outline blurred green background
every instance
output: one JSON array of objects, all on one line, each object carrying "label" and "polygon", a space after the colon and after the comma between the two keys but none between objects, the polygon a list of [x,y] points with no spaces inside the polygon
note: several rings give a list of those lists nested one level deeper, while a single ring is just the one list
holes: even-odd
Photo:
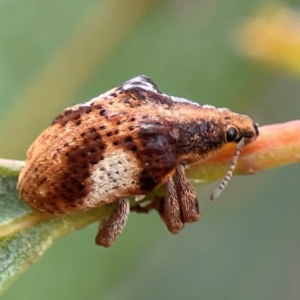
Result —
[{"label": "blurred green background", "polygon": [[[286,70],[282,71],[248,59],[239,54],[233,45],[234,33],[247,17],[251,17],[263,4],[270,3],[264,0],[173,0],[167,1],[139,0],[60,0],[38,1],[3,0],[0,5],[0,158],[24,159],[26,150],[34,139],[63,108],[89,99],[138,74],[149,75],[165,93],[185,97],[202,103],[228,107],[234,111],[247,114],[262,125],[299,119],[300,103],[300,80]],[[207,200],[215,184],[198,188],[203,218],[199,222],[188,226],[177,236],[171,235],[154,212],[147,216],[131,214],[126,228],[111,249],[98,248],[94,243],[97,224],[57,241],[43,257],[15,282],[2,298],[6,300],[35,299],[207,299],[213,300],[300,299],[300,206],[299,165],[294,165],[251,176],[234,178],[221,198],[214,202]],[[300,1],[280,1],[295,10]]]}]

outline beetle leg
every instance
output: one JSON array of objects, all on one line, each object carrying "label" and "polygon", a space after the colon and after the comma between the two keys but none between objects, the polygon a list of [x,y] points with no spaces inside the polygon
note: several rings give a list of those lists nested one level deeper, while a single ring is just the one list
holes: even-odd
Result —
[{"label": "beetle leg", "polygon": [[108,219],[101,222],[99,228],[97,235],[95,239],[96,244],[106,247],[110,247],[116,238],[122,231],[126,223],[130,210],[130,204],[128,198],[122,198],[115,202],[115,206],[116,205]]},{"label": "beetle leg", "polygon": [[173,177],[170,177],[167,182],[166,187],[166,195],[164,199],[164,202],[163,209],[160,213],[161,218],[163,219],[167,226],[168,230],[172,233],[178,233],[184,226],[184,224],[181,217],[181,211],[180,204],[178,198],[175,182]]},{"label": "beetle leg", "polygon": [[155,199],[151,201],[147,204],[145,205],[139,204],[134,206],[129,209],[137,213],[148,213],[152,210],[156,210],[160,213],[163,209],[163,205],[164,201],[163,197],[156,197]]},{"label": "beetle leg", "polygon": [[138,213],[147,213],[153,209],[157,210],[161,218],[164,222],[171,233],[178,233],[184,226],[181,215],[181,210],[178,198],[177,193],[175,182],[173,177],[170,177],[166,184],[166,193],[165,197],[158,197],[145,206],[137,205],[130,209]]},{"label": "beetle leg", "polygon": [[183,227],[185,223],[190,223],[199,220],[200,216],[199,204],[198,202],[196,193],[193,187],[188,181],[185,174],[184,164],[179,164],[176,169],[175,175],[169,178],[166,185],[166,196],[163,198],[158,198],[153,201],[145,206],[138,205],[130,210],[140,213],[147,213],[153,209],[156,209],[159,213],[161,217],[166,224],[169,231],[173,233],[178,233]]},{"label": "beetle leg", "polygon": [[197,221],[200,217],[199,205],[196,193],[192,185],[189,183],[185,174],[185,169],[183,164],[179,164],[176,169],[175,178],[175,182],[177,190],[178,198],[179,203],[183,221],[184,223],[188,223]]}]

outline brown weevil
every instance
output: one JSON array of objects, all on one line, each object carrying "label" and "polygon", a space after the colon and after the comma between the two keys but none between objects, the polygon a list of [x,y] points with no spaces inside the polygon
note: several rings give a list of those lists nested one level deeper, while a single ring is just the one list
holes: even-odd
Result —
[{"label": "brown weevil", "polygon": [[185,223],[197,221],[201,215],[195,191],[185,176],[185,166],[204,160],[221,149],[224,144],[231,142],[237,143],[236,149],[231,166],[221,184],[212,195],[212,199],[217,197],[230,179],[240,151],[243,146],[255,140],[258,135],[258,126],[247,116],[233,113],[224,108],[218,108],[208,105],[200,105],[185,99],[166,95],[160,91],[152,80],[145,76],[138,76],[86,103],[68,108],[55,118],[51,126],[44,130],[29,148],[25,165],[20,174],[18,184],[20,195],[32,208],[41,212],[56,214],[66,214],[96,207],[114,202],[114,209],[109,219],[101,223],[96,239],[97,244],[109,247],[124,227],[130,210],[128,196],[134,196],[138,199],[166,183],[166,191],[164,197],[156,199],[148,205],[134,207],[137,212],[147,212],[151,209],[157,209],[171,233],[176,233],[182,229]]}]

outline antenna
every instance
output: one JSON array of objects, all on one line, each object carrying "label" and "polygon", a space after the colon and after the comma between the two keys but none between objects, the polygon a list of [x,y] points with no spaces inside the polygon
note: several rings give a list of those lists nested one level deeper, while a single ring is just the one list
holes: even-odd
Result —
[{"label": "antenna", "polygon": [[217,188],[213,191],[211,195],[210,200],[213,200],[221,195],[222,191],[224,190],[232,176],[238,160],[238,158],[240,154],[241,149],[245,146],[244,139],[243,137],[238,143],[236,147],[234,155],[232,159],[232,161],[228,170],[226,174],[221,182]]}]

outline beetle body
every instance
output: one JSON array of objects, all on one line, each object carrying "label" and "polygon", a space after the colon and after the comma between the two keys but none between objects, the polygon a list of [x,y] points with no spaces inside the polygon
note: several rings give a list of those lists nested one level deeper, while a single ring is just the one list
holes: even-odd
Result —
[{"label": "beetle body", "polygon": [[69,108],[59,115],[48,128],[44,130],[28,150],[26,164],[20,174],[18,185],[21,198],[38,211],[56,214],[66,214],[122,200],[124,215],[129,212],[127,197],[147,194],[168,181],[175,173],[178,165],[184,165],[203,160],[219,150],[226,143],[244,138],[247,143],[255,139],[258,134],[257,128],[249,117],[233,113],[226,109],[220,109],[206,105],[200,105],[187,100],[162,94],[153,82],[145,76],[139,76],[108,92],[86,103]]}]

